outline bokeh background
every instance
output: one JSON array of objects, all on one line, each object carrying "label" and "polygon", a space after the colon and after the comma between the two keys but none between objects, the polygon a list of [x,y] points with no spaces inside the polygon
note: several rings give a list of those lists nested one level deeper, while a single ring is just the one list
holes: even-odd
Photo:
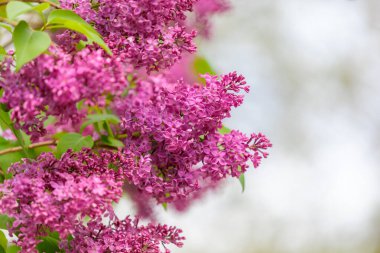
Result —
[{"label": "bokeh background", "polygon": [[380,0],[232,0],[233,10],[214,18],[213,40],[201,42],[199,50],[220,74],[236,70],[245,75],[252,88],[243,106],[233,111],[232,118],[225,122],[228,127],[237,128],[246,133],[261,131],[269,136],[274,145],[270,152],[270,156],[259,169],[252,169],[246,175],[247,187],[243,195],[238,180],[229,180],[225,186],[207,196],[193,205],[187,213],[179,214],[171,210],[157,210],[160,220],[184,229],[187,239],[182,249],[174,249],[175,253],[284,253],[290,252],[315,253],[341,252],[370,253],[380,252],[380,155]]}]

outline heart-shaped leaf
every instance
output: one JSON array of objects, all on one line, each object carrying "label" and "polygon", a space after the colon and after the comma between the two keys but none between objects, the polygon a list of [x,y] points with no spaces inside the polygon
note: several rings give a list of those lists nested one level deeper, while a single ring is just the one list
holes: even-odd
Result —
[{"label": "heart-shaped leaf", "polygon": [[18,16],[29,11],[33,9],[33,5],[32,7],[30,4],[18,1],[12,1],[7,4],[6,9],[7,16],[9,20],[13,20]]},{"label": "heart-shaped leaf", "polygon": [[21,21],[15,28],[13,35],[13,39],[16,52],[15,51],[16,59],[16,71],[18,71],[22,66],[31,61],[46,51],[49,47],[51,43],[50,36],[46,32],[34,31],[30,29],[28,25],[25,21]]}]

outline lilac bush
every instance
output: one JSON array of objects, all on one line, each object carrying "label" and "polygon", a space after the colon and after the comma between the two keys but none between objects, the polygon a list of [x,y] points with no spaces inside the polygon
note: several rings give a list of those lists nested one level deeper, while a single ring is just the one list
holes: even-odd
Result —
[{"label": "lilac bush", "polygon": [[[154,210],[157,205],[185,212],[189,206],[211,189],[218,187],[225,178],[234,177],[244,183],[244,174],[251,166],[258,167],[272,144],[262,133],[245,134],[237,130],[230,130],[223,125],[223,120],[230,117],[232,109],[241,105],[249,88],[243,76],[234,72],[217,76],[205,60],[196,55],[195,39],[197,34],[205,39],[210,38],[211,30],[210,17],[231,8],[225,0],[132,0],[67,0],[55,1],[41,0],[36,1],[4,1],[0,3],[0,26],[6,28],[12,37],[14,51],[0,47],[0,86],[1,90],[0,125],[3,133],[0,139],[0,228],[8,230],[13,239],[0,244],[0,252],[149,252],[153,253],[170,252],[168,245],[182,247],[184,239],[181,229],[157,223]],[[136,218],[127,213],[123,219],[116,216],[113,205],[123,197],[124,192],[136,206]],[[40,17],[40,25],[29,24],[30,16]]]}]

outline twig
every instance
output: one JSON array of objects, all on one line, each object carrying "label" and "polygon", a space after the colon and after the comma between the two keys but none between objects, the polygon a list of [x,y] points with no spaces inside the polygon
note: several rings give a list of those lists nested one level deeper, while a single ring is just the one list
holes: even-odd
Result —
[{"label": "twig", "polygon": [[[27,146],[28,149],[32,149],[45,146],[50,146],[58,144],[56,140],[51,140],[49,141],[41,142],[29,145],[30,146]],[[10,153],[21,151],[24,149],[20,146],[17,146],[19,147],[15,147],[6,149],[0,151],[0,156],[3,155]]]},{"label": "twig", "polygon": [[[0,17],[0,22],[2,22],[10,25],[14,27],[17,26],[18,23],[10,20],[6,18],[2,17]],[[0,5],[1,7],[1,2]]]}]

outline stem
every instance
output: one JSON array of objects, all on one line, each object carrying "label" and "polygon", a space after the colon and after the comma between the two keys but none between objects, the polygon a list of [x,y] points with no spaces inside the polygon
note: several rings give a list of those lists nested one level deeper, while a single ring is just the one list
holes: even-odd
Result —
[{"label": "stem", "polygon": [[[19,1],[26,2],[30,2],[43,3],[47,3],[51,5],[49,6],[51,6],[57,9],[58,9],[62,8],[57,4],[48,0],[21,0]],[[2,2],[1,1],[0,6],[5,5],[6,5],[10,2],[9,0],[7,1]]]},{"label": "stem", "polygon": [[[49,141],[41,142],[29,145],[30,146],[27,146],[28,149],[32,149],[45,146],[50,146],[58,144],[56,140],[51,140]],[[10,153],[18,152],[23,150],[23,147],[19,146],[17,147],[10,148],[0,151],[0,155],[2,155]]]},{"label": "stem", "polygon": [[[2,17],[0,17],[0,22],[2,22],[10,25],[14,27],[17,26],[18,23],[10,20],[6,18]],[[2,4],[3,3],[0,3],[0,7]]]}]

